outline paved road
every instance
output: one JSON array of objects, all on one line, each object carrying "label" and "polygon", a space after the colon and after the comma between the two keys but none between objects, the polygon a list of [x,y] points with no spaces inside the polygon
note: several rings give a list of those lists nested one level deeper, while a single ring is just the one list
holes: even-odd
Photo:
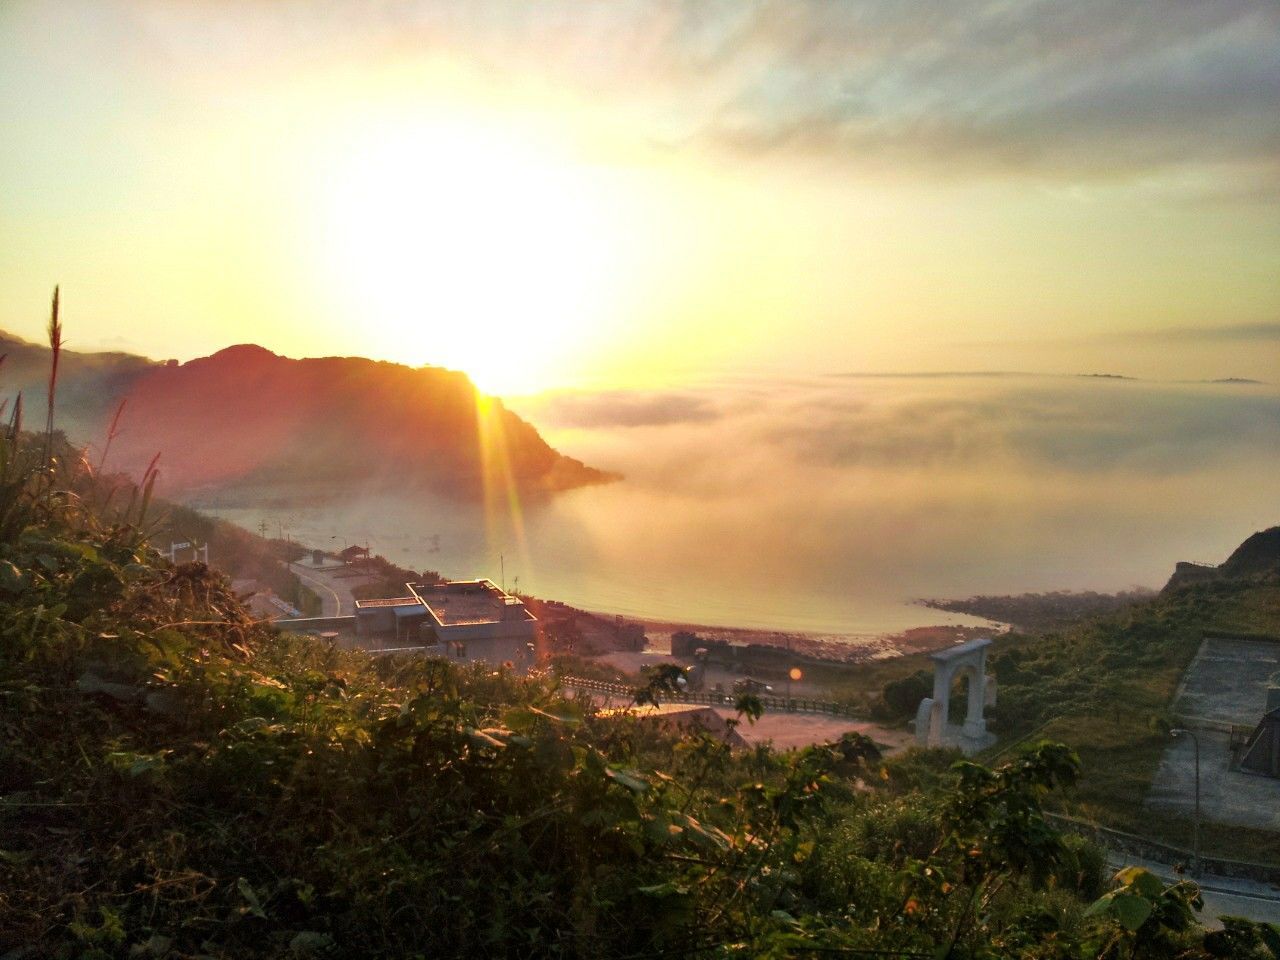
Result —
[{"label": "paved road", "polygon": [[[1280,923],[1280,889],[1262,882],[1206,874],[1198,880],[1204,901],[1201,921],[1210,927],[1219,927],[1218,918],[1222,916],[1239,916],[1258,921]],[[1108,863],[1115,871],[1127,866],[1143,866],[1169,883],[1180,878],[1169,865],[1108,851]]]},{"label": "paved road", "polygon": [[352,594],[352,587],[367,581],[366,577],[339,577],[334,575],[337,571],[317,570],[306,565],[292,562],[289,567],[307,586],[313,589],[321,601],[321,615],[325,617],[333,617],[353,614],[355,599]]}]

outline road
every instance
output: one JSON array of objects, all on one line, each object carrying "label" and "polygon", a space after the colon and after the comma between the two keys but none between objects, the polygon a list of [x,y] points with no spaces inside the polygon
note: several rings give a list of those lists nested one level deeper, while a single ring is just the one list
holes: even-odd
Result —
[{"label": "road", "polygon": [[[1198,880],[1204,902],[1201,920],[1207,926],[1214,928],[1222,926],[1217,921],[1220,916],[1238,916],[1257,921],[1280,923],[1280,889],[1262,882],[1207,874]],[[1169,865],[1108,851],[1108,864],[1114,871],[1129,866],[1141,866],[1151,871],[1167,883],[1184,878],[1177,875]]]},{"label": "road", "polygon": [[318,570],[297,562],[289,564],[290,570],[297,575],[302,582],[314,590],[321,601],[321,615],[325,617],[334,617],[354,614],[355,599],[351,591],[353,586],[366,582],[367,578],[359,576],[353,577],[340,577],[333,575],[339,571]]}]

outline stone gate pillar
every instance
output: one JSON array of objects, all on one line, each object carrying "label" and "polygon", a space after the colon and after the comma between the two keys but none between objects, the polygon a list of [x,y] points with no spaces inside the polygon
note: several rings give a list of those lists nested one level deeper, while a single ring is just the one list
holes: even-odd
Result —
[{"label": "stone gate pillar", "polygon": [[[987,649],[993,642],[988,638],[980,638],[930,654],[935,665],[933,696],[922,700],[917,712],[916,728],[917,742],[929,746],[955,745],[969,755],[994,743],[995,737],[986,730],[984,711],[986,705],[994,703],[995,689],[994,681],[989,684],[985,670]],[[967,673],[969,679],[966,717],[961,725],[952,725],[947,722],[952,684],[956,676]]]}]

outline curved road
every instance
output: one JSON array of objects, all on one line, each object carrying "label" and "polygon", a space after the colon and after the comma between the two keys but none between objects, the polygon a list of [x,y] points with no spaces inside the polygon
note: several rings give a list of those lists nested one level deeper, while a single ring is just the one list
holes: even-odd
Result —
[{"label": "curved road", "polygon": [[351,592],[351,586],[365,581],[365,577],[335,577],[331,571],[317,570],[296,562],[289,564],[289,569],[314,591],[321,600],[321,617],[335,617],[354,613],[355,599]]}]

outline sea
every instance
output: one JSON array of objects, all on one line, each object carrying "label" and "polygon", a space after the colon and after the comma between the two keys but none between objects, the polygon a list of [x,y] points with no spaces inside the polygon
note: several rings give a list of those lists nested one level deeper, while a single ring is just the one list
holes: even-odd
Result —
[{"label": "sea", "polygon": [[512,589],[598,611],[677,622],[862,637],[933,624],[982,622],[925,608],[917,600],[1060,590],[1112,590],[1162,586],[1178,560],[1219,563],[1248,533],[1280,522],[1280,391],[1268,384],[1152,382],[1114,378],[1005,374],[724,378],[672,389],[557,392],[506,401],[558,450],[623,476],[619,481],[539,499],[500,489],[482,505],[397,488],[371,464],[369,484],[292,504],[285,489],[256,501],[206,497],[193,504],[245,527],[331,551],[359,543],[403,566],[453,578],[487,577]]}]

